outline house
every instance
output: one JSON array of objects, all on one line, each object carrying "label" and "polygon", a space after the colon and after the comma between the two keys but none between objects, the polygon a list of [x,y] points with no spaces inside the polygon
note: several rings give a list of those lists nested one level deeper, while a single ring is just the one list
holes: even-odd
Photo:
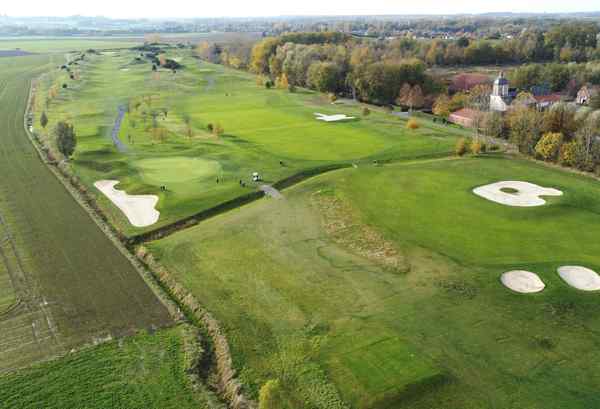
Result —
[{"label": "house", "polygon": [[460,125],[464,127],[473,127],[474,122],[481,114],[481,112],[476,110],[467,108],[463,108],[450,114],[448,118],[449,122]]},{"label": "house", "polygon": [[562,94],[556,93],[551,93],[553,94],[534,96],[534,98],[536,101],[536,108],[539,110],[545,110],[557,103],[563,101],[564,97]]},{"label": "house", "polygon": [[453,93],[460,92],[468,92],[473,88],[478,85],[488,85],[492,82],[488,75],[481,74],[469,73],[463,73],[457,75],[453,77],[449,86],[449,91]]},{"label": "house", "polygon": [[585,85],[578,91],[576,99],[577,104],[582,105],[588,105],[593,97],[594,97],[600,93],[600,86],[589,85]]}]

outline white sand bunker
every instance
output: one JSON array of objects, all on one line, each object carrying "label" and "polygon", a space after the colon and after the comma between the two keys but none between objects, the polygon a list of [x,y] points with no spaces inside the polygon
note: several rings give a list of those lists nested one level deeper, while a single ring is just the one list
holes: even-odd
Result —
[{"label": "white sand bunker", "polygon": [[585,291],[596,291],[600,290],[600,277],[594,270],[579,266],[563,266],[558,269],[558,273],[565,282],[574,288]]},{"label": "white sand bunker", "polygon": [[502,284],[513,291],[521,293],[534,293],[542,291],[545,287],[545,285],[541,280],[538,275],[532,272],[521,270],[515,270],[513,271],[509,271],[502,274],[501,279]]},{"label": "white sand bunker", "polygon": [[94,186],[100,190],[105,195],[123,212],[133,226],[138,227],[144,227],[149,226],[157,222],[160,214],[155,208],[158,201],[158,196],[154,195],[130,195],[123,191],[113,188],[120,182],[116,180],[101,180],[94,183]]},{"label": "white sand bunker", "polygon": [[531,183],[519,181],[502,181],[476,188],[472,191],[477,195],[491,201],[510,206],[525,207],[531,207],[544,205],[547,202],[539,196],[560,196],[564,193],[559,190],[551,188],[545,188]]},{"label": "white sand bunker", "polygon": [[316,119],[319,120],[327,122],[333,122],[349,120],[355,119],[355,117],[351,117],[344,115],[346,114],[327,115],[319,113],[314,113],[315,116],[316,114]]}]

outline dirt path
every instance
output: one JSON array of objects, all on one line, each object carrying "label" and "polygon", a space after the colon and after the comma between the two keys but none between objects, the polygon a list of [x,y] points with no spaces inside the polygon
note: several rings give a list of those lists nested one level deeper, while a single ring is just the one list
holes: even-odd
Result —
[{"label": "dirt path", "polygon": [[126,107],[122,106],[118,106],[118,114],[113,127],[111,134],[111,138],[115,146],[119,152],[126,152],[127,148],[122,142],[119,138],[119,134],[123,118],[126,112]]},{"label": "dirt path", "polygon": [[265,195],[269,196],[276,199],[283,199],[284,197],[280,192],[280,191],[269,185],[263,185],[259,186],[259,189],[265,193]]}]

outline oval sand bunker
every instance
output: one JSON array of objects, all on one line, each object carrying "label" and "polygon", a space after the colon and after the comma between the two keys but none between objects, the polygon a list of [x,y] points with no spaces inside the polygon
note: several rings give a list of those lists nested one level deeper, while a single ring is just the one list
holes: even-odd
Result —
[{"label": "oval sand bunker", "polygon": [[547,202],[539,196],[560,196],[564,193],[559,190],[551,188],[545,188],[528,182],[518,181],[502,181],[495,183],[486,185],[472,189],[475,194],[488,200],[505,205],[520,207],[531,207],[544,205]]},{"label": "oval sand bunker", "polygon": [[596,291],[600,290],[600,277],[594,270],[579,266],[563,266],[558,268],[558,272],[561,278],[569,285],[577,289],[585,291]]},{"label": "oval sand bunker", "polygon": [[528,271],[518,270],[502,273],[501,280],[502,284],[513,291],[521,293],[533,293],[540,292],[545,288],[545,284],[541,280],[537,274]]},{"label": "oval sand bunker", "polygon": [[113,188],[120,182],[117,180],[101,180],[94,183],[94,186],[97,188],[123,212],[133,226],[138,227],[144,227],[149,226],[157,222],[160,214],[155,208],[158,201],[158,196],[154,195],[130,195],[123,191]]}]

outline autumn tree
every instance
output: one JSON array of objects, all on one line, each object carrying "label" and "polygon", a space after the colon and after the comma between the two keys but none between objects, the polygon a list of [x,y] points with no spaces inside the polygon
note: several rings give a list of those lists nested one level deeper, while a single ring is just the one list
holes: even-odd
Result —
[{"label": "autumn tree", "polygon": [[411,111],[415,108],[421,108],[424,104],[424,96],[422,90],[422,88],[418,85],[414,85],[411,89],[408,96],[407,103]]},{"label": "autumn tree", "polygon": [[396,100],[397,105],[406,106],[410,105],[409,104],[409,99],[411,91],[411,85],[407,83],[403,83],[401,87],[398,96]]},{"label": "autumn tree", "polygon": [[535,147],[541,136],[543,128],[543,123],[541,115],[533,109],[525,107],[517,107],[508,113],[507,120],[510,130],[510,139],[518,148],[521,153],[532,155],[535,153]]},{"label": "autumn tree", "polygon": [[543,135],[536,145],[535,150],[536,154],[542,158],[547,161],[555,161],[558,157],[563,140],[563,135],[559,133],[554,133],[550,132]]},{"label": "autumn tree", "polygon": [[446,118],[450,115],[450,99],[446,94],[442,94],[437,97],[434,103],[433,108],[433,113],[438,116]]}]

